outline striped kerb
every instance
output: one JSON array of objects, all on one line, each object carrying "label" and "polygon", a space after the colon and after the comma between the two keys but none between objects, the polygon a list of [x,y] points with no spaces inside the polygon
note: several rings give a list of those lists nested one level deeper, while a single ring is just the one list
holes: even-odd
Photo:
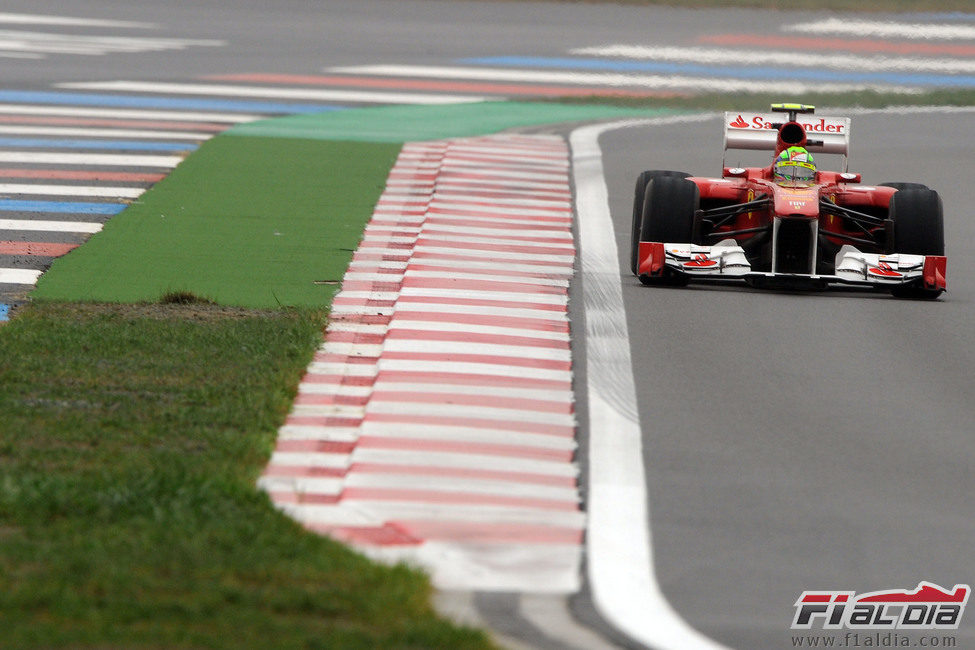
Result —
[{"label": "striped kerb", "polygon": [[578,490],[567,294],[575,257],[567,146],[561,137],[542,135],[499,135],[405,145],[334,302],[326,337],[309,368],[260,484],[279,507],[313,530],[323,532],[377,558],[408,561],[426,568],[439,588],[567,593],[578,591],[581,545],[585,524]]}]

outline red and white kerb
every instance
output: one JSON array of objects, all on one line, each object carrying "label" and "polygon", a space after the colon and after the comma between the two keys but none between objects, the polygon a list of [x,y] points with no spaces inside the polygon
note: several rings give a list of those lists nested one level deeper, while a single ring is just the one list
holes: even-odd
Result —
[{"label": "red and white kerb", "polygon": [[511,134],[410,144],[403,148],[334,302],[326,337],[299,388],[299,393],[260,483],[278,506],[311,529],[328,534],[378,558],[413,561],[427,569],[440,589],[577,592],[581,543],[585,524],[578,493],[567,299],[575,255],[567,145],[557,136]]}]

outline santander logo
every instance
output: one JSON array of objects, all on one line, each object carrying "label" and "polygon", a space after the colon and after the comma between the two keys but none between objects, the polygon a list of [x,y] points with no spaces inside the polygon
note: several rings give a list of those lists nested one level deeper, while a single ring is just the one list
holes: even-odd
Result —
[{"label": "santander logo", "polygon": [[[819,119],[807,122],[798,122],[806,132],[817,133],[832,133],[841,134],[845,132],[845,124],[841,122],[828,120],[824,117]],[[736,119],[729,123],[729,128],[759,130],[770,130],[774,129],[773,122],[768,120],[761,115],[754,115],[750,116],[750,121],[746,120],[743,115],[739,114]]]},{"label": "santander logo", "polygon": [[895,278],[899,278],[904,275],[894,270],[888,263],[882,261],[878,263],[877,267],[873,267],[869,269],[869,273],[882,277]]}]

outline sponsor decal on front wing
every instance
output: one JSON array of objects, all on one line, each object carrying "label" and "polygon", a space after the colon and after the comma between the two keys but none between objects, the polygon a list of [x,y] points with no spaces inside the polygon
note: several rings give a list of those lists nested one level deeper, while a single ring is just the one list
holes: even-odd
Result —
[{"label": "sponsor decal on front wing", "polygon": [[744,251],[730,240],[714,246],[701,246],[685,244],[668,244],[666,250],[669,265],[673,268],[688,273],[741,276],[750,271],[750,266],[745,258]]}]

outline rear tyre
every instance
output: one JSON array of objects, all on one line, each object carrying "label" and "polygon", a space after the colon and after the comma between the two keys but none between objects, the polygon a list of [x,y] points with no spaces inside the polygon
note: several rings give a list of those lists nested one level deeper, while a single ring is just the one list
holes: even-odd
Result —
[{"label": "rear tyre", "polygon": [[[898,190],[891,199],[889,215],[894,225],[894,252],[917,255],[934,255],[941,256],[945,253],[942,200],[936,191],[925,188],[906,188]],[[898,287],[891,292],[897,297],[917,299],[932,299],[940,296],[941,290],[931,290],[918,287]]]},{"label": "rear tyre", "polygon": [[667,176],[686,178],[689,174],[682,172],[663,170],[649,170],[641,173],[638,177],[635,188],[632,217],[630,261],[631,272],[637,275],[638,253],[638,246],[640,238],[645,192],[648,184],[653,178]]},{"label": "rear tyre", "polygon": [[[677,243],[691,243],[694,216],[699,206],[700,198],[698,186],[684,177],[674,176],[659,176],[651,179],[646,188],[643,206],[639,241],[646,242]],[[644,284],[682,285],[687,283],[686,276],[674,276],[657,278],[639,277]]]}]

